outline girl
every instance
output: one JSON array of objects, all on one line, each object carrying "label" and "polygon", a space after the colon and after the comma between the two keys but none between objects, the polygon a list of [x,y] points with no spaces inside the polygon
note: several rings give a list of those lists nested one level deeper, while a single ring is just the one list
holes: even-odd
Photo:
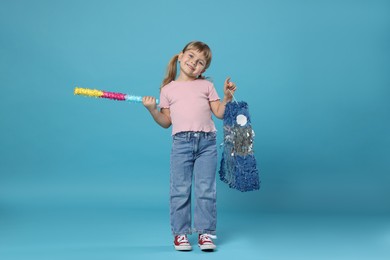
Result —
[{"label": "girl", "polygon": [[[223,119],[226,103],[232,101],[232,96],[236,89],[236,85],[227,78],[224,84],[224,97],[221,101],[212,83],[202,75],[210,65],[212,56],[209,46],[203,42],[195,41],[187,44],[181,52],[173,57],[169,63],[166,76],[163,81],[160,90],[160,110],[157,109],[156,99],[148,96],[143,98],[143,104],[149,111],[155,121],[161,126],[165,128],[172,126],[172,137],[170,184],[170,211],[171,227],[174,238],[174,246],[176,250],[192,250],[191,245],[186,236],[194,231],[199,234],[198,239],[198,244],[201,250],[214,250],[216,247],[212,240],[216,233],[216,175],[217,163],[216,130],[211,114],[212,113],[219,119]],[[195,200],[194,215],[194,229],[191,228],[191,192],[192,180],[193,178]],[[179,74],[176,79],[177,71],[177,63],[179,63]]]}]

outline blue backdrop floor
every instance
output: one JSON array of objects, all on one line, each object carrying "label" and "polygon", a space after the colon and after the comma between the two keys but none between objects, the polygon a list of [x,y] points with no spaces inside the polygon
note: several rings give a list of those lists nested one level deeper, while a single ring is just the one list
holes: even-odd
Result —
[{"label": "blue backdrop floor", "polygon": [[[69,207],[34,208],[0,207],[0,260],[48,259],[52,260],[69,259],[75,260],[102,259],[182,259],[199,259],[199,255],[207,259],[255,259],[269,259],[273,260],[284,259],[343,259],[368,259],[373,260],[390,259],[390,218],[383,216],[349,216],[280,214],[219,212],[217,251],[211,253],[201,252],[197,246],[190,252],[177,252],[173,249],[169,226],[169,215],[166,209],[152,209]],[[191,235],[190,240],[196,246],[196,235]]]}]

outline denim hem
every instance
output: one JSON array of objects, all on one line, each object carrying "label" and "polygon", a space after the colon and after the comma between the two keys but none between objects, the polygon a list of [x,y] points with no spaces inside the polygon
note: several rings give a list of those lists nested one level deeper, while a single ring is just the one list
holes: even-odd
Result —
[{"label": "denim hem", "polygon": [[172,231],[173,236],[182,235],[190,235],[194,232],[191,230],[186,230],[188,231],[180,232],[176,232]]},{"label": "denim hem", "polygon": [[204,234],[216,235],[216,231],[204,230],[199,230],[193,229],[193,233]]}]

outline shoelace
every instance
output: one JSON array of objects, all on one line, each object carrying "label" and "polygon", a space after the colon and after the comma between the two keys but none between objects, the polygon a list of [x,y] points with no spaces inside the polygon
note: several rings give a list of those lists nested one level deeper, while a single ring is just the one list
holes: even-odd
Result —
[{"label": "shoelace", "polygon": [[200,236],[200,240],[203,240],[205,242],[212,242],[211,238],[216,239],[217,239],[217,236],[209,234],[201,234]]},{"label": "shoelace", "polygon": [[180,235],[177,237],[177,241],[180,243],[188,243],[188,239],[187,239],[186,235]]}]

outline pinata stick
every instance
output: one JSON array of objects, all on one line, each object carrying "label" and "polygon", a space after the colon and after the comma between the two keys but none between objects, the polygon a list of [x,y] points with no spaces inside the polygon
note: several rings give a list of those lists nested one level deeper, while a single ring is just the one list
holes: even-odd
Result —
[{"label": "pinata stick", "polygon": [[[120,93],[103,91],[94,89],[82,88],[76,87],[74,90],[74,94],[77,95],[89,96],[90,97],[104,98],[121,101],[138,102],[136,103],[142,102],[142,96],[137,96]],[[156,99],[156,103],[158,104],[160,100]]]}]

